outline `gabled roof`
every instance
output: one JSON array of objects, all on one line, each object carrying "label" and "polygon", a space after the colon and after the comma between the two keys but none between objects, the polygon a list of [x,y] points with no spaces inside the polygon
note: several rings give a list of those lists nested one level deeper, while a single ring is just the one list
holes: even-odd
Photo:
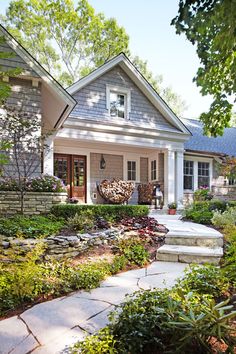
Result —
[{"label": "gabled roof", "polygon": [[208,137],[203,134],[203,124],[199,120],[189,119],[182,119],[183,122],[188,128],[191,131],[192,135],[189,140],[185,142],[184,146],[186,150],[191,151],[217,154],[221,155],[236,156],[236,128],[225,128],[223,136],[219,136],[215,138],[213,137]]},{"label": "gabled roof", "polygon": [[57,97],[60,101],[62,103],[60,109],[60,115],[56,114],[55,113],[55,117],[52,117],[53,121],[53,128],[59,128],[63,123],[76,104],[76,100],[44,69],[41,65],[9,32],[0,24],[0,31],[4,35],[6,42],[12,49],[14,51],[36,72],[45,84],[47,86],[48,92],[52,92],[52,95]]},{"label": "gabled roof", "polygon": [[178,129],[184,134],[191,135],[191,134],[187,128],[183,123],[174,113],[166,103],[159,95],[150,84],[144,77],[136,68],[123,52],[115,57],[86,76],[76,82],[66,89],[72,95],[78,91],[116,66],[119,65],[130,78],[149,100],[156,108],[160,111],[167,121]]}]

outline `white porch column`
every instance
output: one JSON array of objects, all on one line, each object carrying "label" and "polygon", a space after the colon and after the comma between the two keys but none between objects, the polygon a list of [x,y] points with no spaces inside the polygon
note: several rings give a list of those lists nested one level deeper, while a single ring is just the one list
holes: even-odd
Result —
[{"label": "white porch column", "polygon": [[45,144],[46,146],[44,151],[43,162],[43,172],[44,174],[53,175],[54,173],[54,137],[52,136],[50,136],[46,138]]},{"label": "white porch column", "polygon": [[168,149],[164,154],[164,207],[168,207],[168,203],[175,202],[175,155],[175,151],[170,150]]},{"label": "white porch column", "polygon": [[175,182],[176,186],[176,199],[175,197],[178,207],[178,209],[182,209],[183,207],[183,159],[184,161],[183,155],[183,151],[177,151],[176,154],[176,178]]}]

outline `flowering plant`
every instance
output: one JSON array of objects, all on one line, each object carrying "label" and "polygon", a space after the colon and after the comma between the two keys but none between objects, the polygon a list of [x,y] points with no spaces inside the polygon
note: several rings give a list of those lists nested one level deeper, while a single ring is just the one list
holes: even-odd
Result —
[{"label": "flowering plant", "polygon": [[197,201],[202,201],[211,200],[213,198],[213,194],[210,191],[209,187],[207,186],[200,186],[199,189],[197,189],[194,193],[194,200]]},{"label": "flowering plant", "polygon": [[[32,178],[25,180],[24,181],[25,190],[27,191],[36,192],[65,192],[66,188],[62,181],[58,178],[54,176],[47,175],[43,175],[41,176]],[[2,178],[0,182],[0,191],[19,191],[20,189],[20,183],[21,182],[16,179],[12,178]]]}]

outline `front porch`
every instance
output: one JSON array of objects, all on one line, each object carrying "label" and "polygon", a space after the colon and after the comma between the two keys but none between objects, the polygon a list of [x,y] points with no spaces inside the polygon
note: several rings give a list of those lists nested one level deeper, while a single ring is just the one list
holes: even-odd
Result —
[{"label": "front porch", "polygon": [[99,193],[97,187],[100,182],[105,179],[111,180],[117,178],[123,180],[135,182],[135,190],[129,202],[129,204],[138,204],[138,192],[137,188],[139,184],[145,184],[151,182],[154,184],[160,183],[164,199],[164,209],[170,203],[174,201],[178,203],[178,207],[181,208],[183,197],[183,149],[181,144],[166,143],[159,141],[160,147],[144,147],[121,144],[98,142],[88,142],[75,139],[57,138],[50,140],[50,150],[45,154],[44,163],[44,173],[56,175],[63,180],[68,190],[68,196],[76,198],[82,203],[95,204],[102,204],[105,202]]}]

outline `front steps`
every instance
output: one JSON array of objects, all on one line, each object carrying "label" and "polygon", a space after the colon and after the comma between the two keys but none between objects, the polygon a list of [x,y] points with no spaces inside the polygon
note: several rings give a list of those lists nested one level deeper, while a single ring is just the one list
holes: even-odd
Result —
[{"label": "front steps", "polygon": [[[191,229],[191,226],[184,229],[185,223],[181,223],[184,225],[181,228],[174,230],[174,228],[167,233],[166,237],[165,244],[157,250],[156,259],[160,261],[164,261],[188,263],[197,263],[202,264],[204,263],[219,264],[220,260],[223,255],[223,235],[216,230],[205,227],[195,224]],[[191,223],[186,223],[186,227],[188,225]]]}]

